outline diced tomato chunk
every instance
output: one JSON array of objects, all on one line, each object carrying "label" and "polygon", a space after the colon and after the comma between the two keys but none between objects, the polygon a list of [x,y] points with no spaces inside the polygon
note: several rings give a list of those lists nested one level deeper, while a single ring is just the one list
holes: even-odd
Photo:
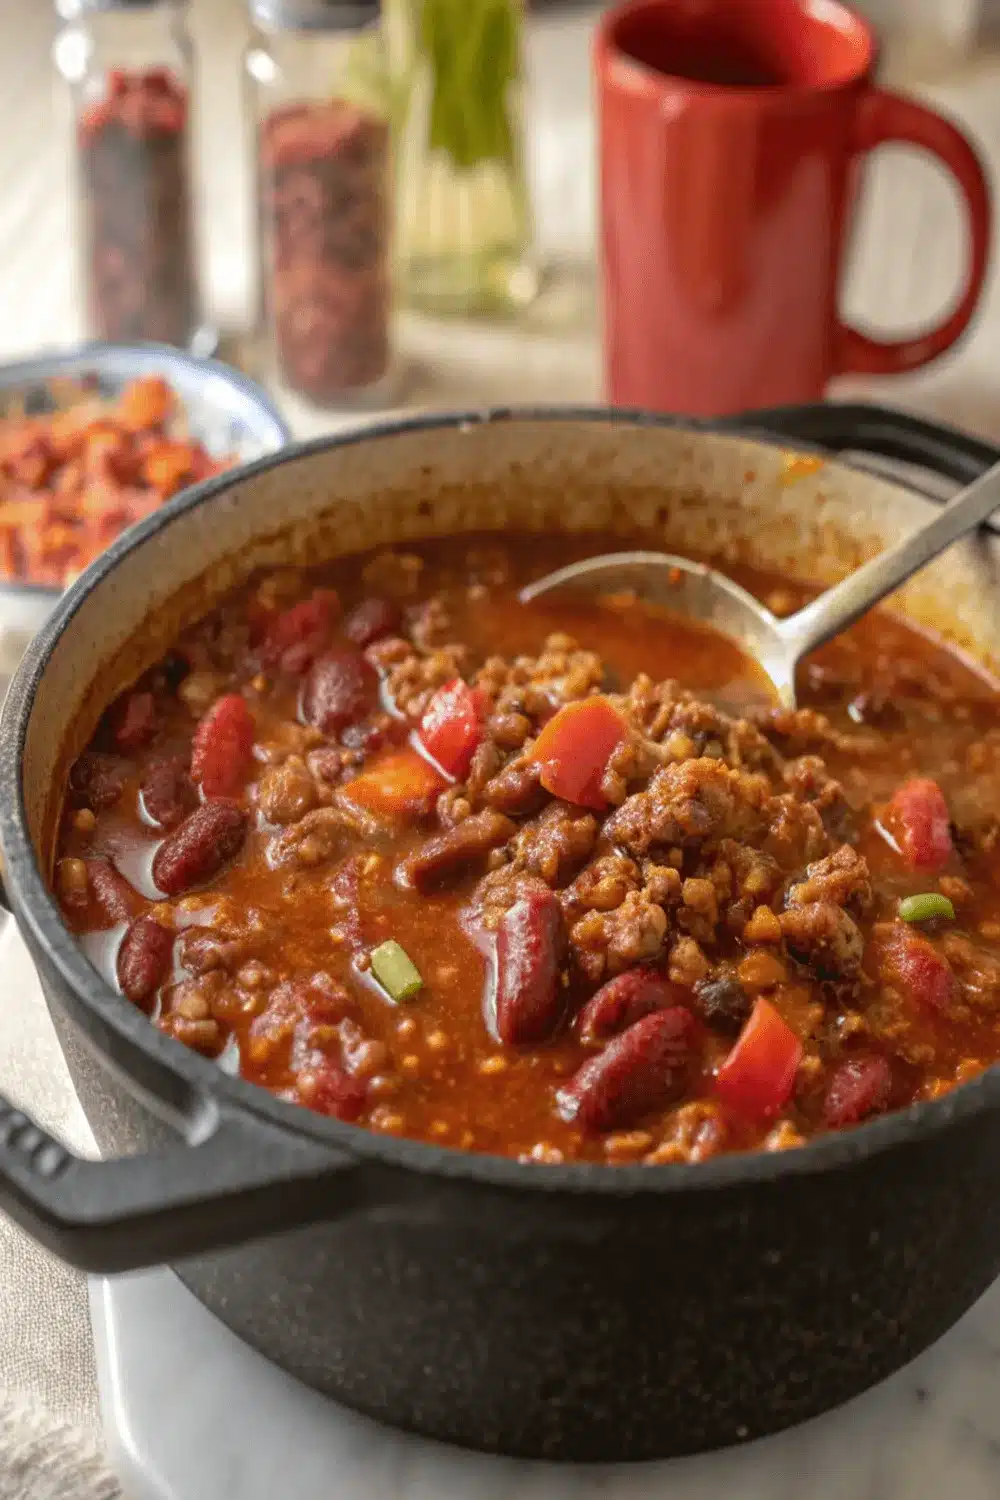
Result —
[{"label": "diced tomato chunk", "polygon": [[606,697],[598,695],[564,705],[543,728],[532,749],[531,757],[540,767],[540,784],[554,796],[581,806],[602,810],[608,805],[600,786],[611,756],[629,734],[628,723]]},{"label": "diced tomato chunk", "polygon": [[717,1091],[727,1106],[746,1119],[764,1121],[776,1115],[791,1096],[803,1049],[799,1039],[768,1000],[759,997],[739,1037],[715,1078]]},{"label": "diced tomato chunk", "polygon": [[252,751],[255,735],[255,723],[246,702],[240,694],[233,693],[218,698],[196,727],[192,744],[191,772],[194,780],[199,783],[206,797],[231,797],[239,794],[252,761]]},{"label": "diced tomato chunk", "polygon": [[949,811],[942,791],[936,782],[928,778],[913,778],[903,783],[897,790],[886,808],[882,821],[905,860],[913,869],[932,873],[945,868],[953,854]]},{"label": "diced tomato chunk", "polygon": [[484,736],[485,696],[458,677],[444,685],[434,694],[421,720],[418,736],[426,752],[445,773],[456,780],[461,780],[467,772],[473,756]]},{"label": "diced tomato chunk", "polygon": [[158,376],[148,376],[137,379],[124,389],[118,403],[118,418],[122,427],[131,432],[140,432],[146,429],[161,427],[172,415],[176,406],[176,399],[172,390],[165,380]]},{"label": "diced tomato chunk", "polygon": [[378,818],[394,821],[425,816],[431,811],[438,796],[446,784],[445,779],[414,749],[404,749],[384,755],[362,774],[342,787],[338,796]]},{"label": "diced tomato chunk", "polygon": [[910,995],[923,1007],[933,1012],[948,1014],[955,997],[956,983],[954,974],[947,960],[926,937],[916,932],[906,923],[898,922],[893,924],[889,934],[880,945],[879,974],[890,984]]}]

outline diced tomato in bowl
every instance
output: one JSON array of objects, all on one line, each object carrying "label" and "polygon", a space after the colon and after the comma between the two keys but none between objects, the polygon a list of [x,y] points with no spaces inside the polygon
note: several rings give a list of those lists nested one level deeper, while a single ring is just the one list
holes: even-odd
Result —
[{"label": "diced tomato in bowl", "polygon": [[291,434],[263,391],[225,365],[164,347],[90,344],[76,350],[0,366],[0,586],[11,603],[4,608],[5,623],[33,633],[51,609],[55,597],[128,526],[152,513],[177,493],[241,461],[274,451],[288,442]]}]

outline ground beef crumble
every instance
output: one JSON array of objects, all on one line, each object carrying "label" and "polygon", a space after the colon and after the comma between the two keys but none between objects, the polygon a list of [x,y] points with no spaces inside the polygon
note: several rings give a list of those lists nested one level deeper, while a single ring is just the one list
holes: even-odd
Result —
[{"label": "ground beef crumble", "polygon": [[[442,830],[405,862],[403,880],[458,880],[488,854],[491,867],[481,878],[471,903],[489,929],[520,894],[541,884],[558,893],[568,923],[568,970],[592,985],[638,964],[663,963],[679,983],[696,985],[728,958],[736,938],[754,942],[753,914],[763,906],[768,913],[759,940],[776,944],[818,981],[853,979],[859,972],[863,943],[850,913],[863,911],[872,894],[865,860],[843,841],[852,812],[843,788],[815,752],[786,758],[776,745],[819,745],[835,738],[826,718],[811,711],[770,715],[759,726],[695,699],[676,684],[637,677],[626,694],[611,697],[634,731],[612,756],[601,788],[609,807],[602,817],[551,798],[542,787],[530,752],[538,731],[561,704],[599,690],[604,674],[600,660],[564,635],[553,635],[536,658],[490,658],[470,680],[488,693],[493,707],[465,781],[443,793],[436,812]],[[431,688],[452,676],[462,654],[458,646],[427,650],[393,641],[381,648],[390,693],[401,690],[407,711]]]}]

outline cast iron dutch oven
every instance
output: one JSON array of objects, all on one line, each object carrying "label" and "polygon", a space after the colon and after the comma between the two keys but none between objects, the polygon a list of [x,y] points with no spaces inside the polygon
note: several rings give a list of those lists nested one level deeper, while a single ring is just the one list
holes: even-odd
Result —
[{"label": "cast iron dutch oven", "polygon": [[[0,727],[0,838],[11,903],[32,955],[76,1085],[106,1161],[78,1161],[7,1104],[0,1110],[0,1205],[59,1256],[104,1273],[165,1262],[239,1336],[309,1384],[369,1414],[434,1437],[505,1453],[584,1461],[675,1455],[748,1439],[818,1413],[881,1379],[942,1334],[1000,1272],[1000,1069],[940,1099],[792,1151],[665,1167],[545,1166],[461,1153],[368,1133],[278,1101],[164,1037],[97,976],[63,925],[47,884],[60,774],[88,737],[103,702],[167,646],[183,624],[257,564],[310,559],[409,537],[487,527],[655,528],[672,549],[741,557],[825,581],[926,516],[928,499],[840,463],[795,467],[772,438],[597,410],[425,418],[292,449],[199,486],[130,532],[79,580],[32,645],[9,693]],[[899,607],[993,664],[1000,655],[1000,539],[987,533],[954,549],[900,596]],[[982,445],[869,410],[852,413],[881,448],[969,479],[998,455]],[[792,438],[823,440],[837,409],[784,414]]]}]

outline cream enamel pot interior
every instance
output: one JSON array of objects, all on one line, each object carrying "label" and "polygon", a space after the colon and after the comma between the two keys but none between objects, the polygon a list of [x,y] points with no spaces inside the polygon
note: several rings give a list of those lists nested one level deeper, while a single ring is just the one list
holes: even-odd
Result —
[{"label": "cream enamel pot interior", "polygon": [[[59,1254],[85,1268],[112,1271],[169,1261],[200,1298],[240,1336],[311,1385],[379,1418],[441,1438],[502,1452],[579,1460],[659,1457],[744,1440],[829,1408],[899,1366],[951,1325],[1000,1271],[1000,1069],[944,1098],[791,1152],[661,1168],[549,1167],[469,1155],[367,1133],[276,1101],[167,1039],[99,979],[65,929],[45,881],[62,773],[111,695],[171,642],[180,626],[259,563],[301,562],[420,535],[488,528],[637,529],[669,549],[749,561],[829,582],[930,514],[927,499],[838,464],[792,465],[776,443],[634,415],[558,412],[419,419],[291,449],[191,490],[118,541],[70,590],[29,650],[13,684],[0,722],[0,842],[11,903],[32,953],[74,1080],[103,1153],[115,1161],[79,1163],[9,1106],[0,1110],[0,1205]],[[986,532],[955,547],[907,587],[897,606],[994,667],[1000,657],[1000,539]]]}]

